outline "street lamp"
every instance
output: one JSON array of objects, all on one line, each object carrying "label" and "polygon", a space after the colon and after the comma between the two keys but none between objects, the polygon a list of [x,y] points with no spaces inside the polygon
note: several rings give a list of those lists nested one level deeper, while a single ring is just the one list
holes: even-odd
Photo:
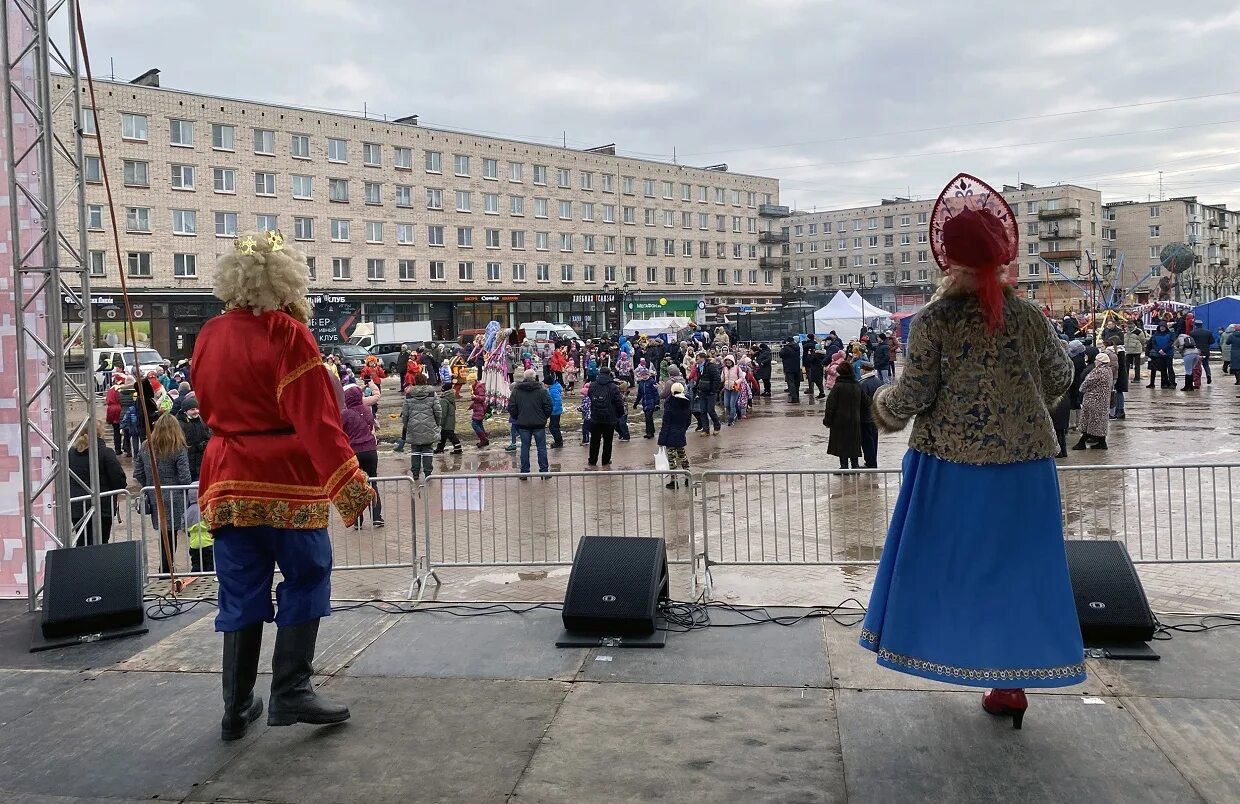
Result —
[{"label": "street lamp", "polygon": [[639,286],[635,283],[625,281],[621,282],[605,283],[601,286],[603,291],[616,293],[620,298],[620,318],[618,325],[622,332],[624,321],[624,317],[628,308],[627,299],[634,293],[634,289]]},{"label": "street lamp", "polygon": [[[800,332],[809,334],[811,328],[806,325],[807,315],[807,311],[813,307],[804,301],[809,290],[804,285],[794,285],[785,291],[785,298],[790,297],[794,300],[785,303],[784,309],[795,308],[799,311],[800,321]],[[785,324],[788,324],[785,318]]]}]

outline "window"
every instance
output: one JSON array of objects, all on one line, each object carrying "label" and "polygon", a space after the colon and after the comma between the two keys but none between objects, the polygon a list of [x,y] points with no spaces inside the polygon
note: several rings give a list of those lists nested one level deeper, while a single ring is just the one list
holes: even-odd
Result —
[{"label": "window", "polygon": [[878,247],[879,241],[877,236],[870,236],[867,241],[867,245],[871,248]]},{"label": "window", "polygon": [[927,258],[928,252],[923,250],[917,252],[917,260],[919,263],[923,263],[927,262]]},{"label": "window", "polygon": [[612,265],[604,266],[604,282],[609,282],[613,283],[616,282],[616,266]]},{"label": "window", "polygon": [[311,175],[292,175],[292,194],[294,199],[300,199],[307,200],[312,198],[312,187],[313,183]]},{"label": "window", "polygon": [[1152,238],[1157,238],[1161,236],[1160,231],[1160,225],[1150,225],[1149,228],[1149,236]]},{"label": "window", "polygon": [[262,172],[257,172],[254,174],[255,184],[255,194],[262,196],[274,196],[276,192],[276,177],[274,173]]},{"label": "window", "polygon": [[525,246],[525,231],[521,230],[513,230],[510,235],[511,244],[511,248],[519,250],[524,250]]},{"label": "window", "polygon": [[442,173],[442,153],[428,150],[425,154],[425,171],[431,173]]},{"label": "window", "polygon": [[145,115],[122,113],[122,138],[128,140],[142,141],[144,142],[148,140],[148,121]]},{"label": "window", "polygon": [[508,162],[509,172],[509,181],[514,182],[523,182],[523,164],[519,162]]},{"label": "window", "polygon": [[429,225],[427,229],[428,234],[426,243],[430,246],[444,246],[444,227],[439,225]]},{"label": "window", "polygon": [[84,156],[83,171],[85,181],[89,183],[102,183],[102,171],[100,158],[95,156]]},{"label": "window", "polygon": [[723,215],[715,215],[715,228],[717,232],[722,232],[726,231],[727,225],[727,218]]},{"label": "window", "polygon": [[674,284],[676,277],[676,267],[667,266],[665,269],[665,275],[664,280],[666,284]]},{"label": "window", "polygon": [[602,206],[602,220],[606,223],[615,223],[615,205],[606,204]]},{"label": "window", "polygon": [[393,161],[395,169],[406,170],[411,170],[413,164],[412,149],[408,147],[395,146]]},{"label": "window", "polygon": [[183,190],[190,191],[194,190],[194,167],[190,165],[183,165],[173,164],[171,167],[171,185],[173,190]]},{"label": "window", "polygon": [[549,232],[536,232],[536,250],[543,251],[549,250]]},{"label": "window", "polygon": [[1160,206],[1154,205],[1149,208],[1150,217],[1155,218],[1160,217]]},{"label": "window", "polygon": [[306,256],[306,262],[308,279],[312,281],[316,280],[316,258],[313,256]]},{"label": "window", "polygon": [[364,143],[362,145],[362,153],[363,165],[368,166],[380,167],[382,165],[381,146],[376,143]]},{"label": "window", "polygon": [[485,230],[485,247],[488,248],[497,249],[501,247],[500,239],[501,233],[499,229],[489,228]]},{"label": "window", "polygon": [[[1032,262],[1027,265],[1028,275],[1031,276],[1037,276],[1041,275],[1041,264],[1036,262]],[[911,277],[906,276],[905,279],[909,279]],[[912,272],[905,272],[906,274],[910,274]]]},{"label": "window", "polygon": [[499,282],[501,279],[501,264],[498,262],[489,262],[486,264],[487,278],[487,282]]},{"label": "window", "polygon": [[273,214],[258,214],[256,217],[256,231],[262,232],[271,231],[278,231],[279,227],[278,222],[278,216]]},{"label": "window", "polygon": [[[664,256],[672,257],[676,256],[676,241],[673,239],[665,239],[663,242],[663,252]],[[739,244],[736,245],[739,249]]]},{"label": "window", "polygon": [[1040,251],[1040,243],[1036,241],[1032,241],[1027,243],[1027,254],[1032,256],[1033,255],[1037,255]]},{"label": "window", "polygon": [[468,177],[470,174],[470,157],[467,155],[459,155],[454,155],[454,171],[456,176]]},{"label": "window", "polygon": [[364,182],[364,203],[370,205],[381,205],[381,184],[376,182]]},{"label": "window", "polygon": [[1152,259],[1160,259],[1161,249],[1159,246],[1155,245],[1149,247],[1150,257]]},{"label": "window", "polygon": [[573,264],[562,264],[561,269],[561,282],[570,283],[573,281]]},{"label": "window", "polygon": [[536,264],[536,280],[539,282],[550,282],[550,264]]},{"label": "window", "polygon": [[366,243],[379,244],[383,243],[384,234],[383,230],[384,226],[382,222],[372,221],[365,222],[366,236]]},{"label": "window", "polygon": [[233,151],[235,142],[235,127],[231,125],[221,124],[212,124],[212,147],[214,150],[229,151]]},{"label": "window", "polygon": [[647,266],[646,273],[646,281],[649,283],[656,283],[658,280],[658,270],[657,266]]},{"label": "window", "polygon": [[426,192],[427,202],[427,208],[433,210],[443,210],[442,190],[437,188],[427,188]]},{"label": "window", "polygon": [[674,227],[675,223],[675,212],[671,210],[664,210],[664,226],[668,228]]},{"label": "window", "polygon": [[332,259],[332,276],[333,280],[347,280],[351,278],[351,263],[349,258],[336,257]]},{"label": "window", "polygon": [[343,163],[347,162],[347,140],[334,138],[328,138],[328,161],[331,162]]},{"label": "window", "polygon": [[725,204],[725,197],[726,197],[724,188],[714,188],[714,202],[717,204]]},{"label": "window", "polygon": [[87,205],[87,228],[90,230],[103,230],[103,205]]},{"label": "window", "polygon": [[314,239],[314,219],[310,217],[294,217],[294,240],[311,241]]},{"label": "window", "polygon": [[539,218],[547,218],[549,214],[549,200],[544,198],[534,198],[534,217]]},{"label": "window", "polygon": [[616,237],[613,235],[603,235],[603,247],[604,253],[610,254],[614,254],[616,250]]},{"label": "window", "polygon": [[407,208],[412,207],[412,187],[408,185],[395,185],[394,202],[397,207],[402,207]]},{"label": "window", "polygon": [[293,158],[306,159],[310,159],[310,139],[308,135],[300,134],[293,134],[290,138],[290,154]]},{"label": "window", "polygon": [[235,169],[229,168],[213,168],[213,188],[216,193],[224,193],[231,194],[235,193],[236,189],[235,185],[236,173]]},{"label": "window", "polygon": [[558,203],[559,215],[559,219],[564,220],[572,220],[572,201],[561,201]]},{"label": "window", "polygon": [[533,167],[533,183],[536,185],[546,185],[548,172],[548,167],[544,165],[539,165],[535,164]]},{"label": "window", "polygon": [[495,193],[484,193],[484,214],[499,214],[499,195]]},{"label": "window", "polygon": [[431,261],[429,268],[430,279],[433,281],[445,281],[445,273],[444,262],[440,261]]},{"label": "window", "polygon": [[345,203],[349,202],[348,179],[333,178],[329,178],[329,199],[332,202]]},{"label": "window", "polygon": [[646,246],[645,251],[646,256],[658,256],[658,242],[657,238],[646,238],[645,241]]},{"label": "window", "polygon": [[139,232],[148,233],[151,231],[150,226],[150,208],[144,207],[128,207],[126,210],[126,232]]},{"label": "window", "polygon": [[524,198],[521,196],[510,196],[510,214],[514,216],[524,216]]},{"label": "window", "polygon": [[606,193],[614,193],[614,175],[607,173],[602,173],[602,191]]},{"label": "window", "polygon": [[673,197],[674,186],[672,182],[664,181],[662,184],[663,198],[670,199]]},{"label": "window", "polygon": [[571,170],[560,168],[557,171],[557,186],[560,188],[567,188],[571,187]]},{"label": "window", "polygon": [[173,233],[177,235],[196,235],[196,210],[190,210],[172,209],[172,225]]},{"label": "window", "polygon": [[123,175],[124,185],[130,187],[149,187],[149,163],[145,161],[131,160],[123,160]]},{"label": "window", "polygon": [[275,132],[271,130],[261,129],[256,128],[253,132],[254,150],[255,154],[274,155],[275,151]]},{"label": "window", "polygon": [[733,258],[739,259],[742,258],[742,244],[738,243],[733,243]]},{"label": "window", "polygon": [[596,236],[592,234],[587,234],[582,236],[583,240],[583,252],[588,253],[595,253],[595,248]]},{"label": "window", "polygon": [[583,190],[592,191],[594,188],[593,184],[594,180],[594,172],[582,171],[580,175],[581,183],[581,189]]},{"label": "window", "polygon": [[106,252],[101,250],[93,250],[88,253],[88,259],[89,273],[91,277],[101,277],[106,275]]},{"label": "window", "polygon": [[637,255],[636,238],[634,237],[626,237],[624,239],[624,253],[627,255]]},{"label": "window", "polygon": [[147,252],[128,252],[126,256],[127,270],[128,276],[132,278],[151,278],[151,253]]},{"label": "window", "polygon": [[170,122],[170,144],[174,146],[183,147],[193,147],[193,121],[173,119]]},{"label": "window", "polygon": [[656,225],[657,210],[650,208],[644,208],[644,224],[647,226],[652,226]]},{"label": "window", "polygon": [[232,212],[214,212],[215,233],[217,237],[235,237],[237,233],[237,214]]},{"label": "window", "polygon": [[472,192],[459,190],[455,192],[456,198],[456,211],[461,212],[471,212]]},{"label": "window", "polygon": [[654,198],[656,195],[656,181],[649,179],[643,180],[643,194],[645,197]]},{"label": "window", "polygon": [[622,209],[623,219],[623,223],[628,224],[635,224],[636,207],[626,206]]},{"label": "window", "polygon": [[573,248],[573,235],[570,233],[560,233],[560,252],[572,252]]},{"label": "window", "polygon": [[414,242],[414,225],[411,223],[396,223],[396,240],[399,245],[412,245]]},{"label": "window", "polygon": [[87,107],[82,107],[82,113],[80,129],[83,136],[97,136],[97,117],[94,109]]},{"label": "window", "polygon": [[495,159],[485,158],[483,164],[483,179],[498,180],[498,161]]},{"label": "window", "polygon": [[350,238],[350,222],[345,219],[329,219],[330,233],[330,237],[333,242],[348,242]]},{"label": "window", "polygon": [[399,281],[416,281],[416,261],[411,259],[402,259],[398,261],[398,277]]},{"label": "window", "polygon": [[458,247],[472,247],[472,227],[457,227],[457,243]]},{"label": "window", "polygon": [[372,281],[383,280],[385,277],[385,261],[380,258],[367,258],[367,279]]},{"label": "window", "polygon": [[179,278],[197,278],[196,263],[196,255],[183,253],[175,253],[173,262],[174,272],[174,277]]},{"label": "window", "polygon": [[470,261],[462,261],[458,263],[458,277],[460,281],[469,282],[473,282],[473,263]]},{"label": "window", "polygon": [[526,263],[512,263],[512,280],[515,282],[526,282]]},{"label": "window", "polygon": [[625,270],[626,282],[633,283],[637,282],[637,266],[625,266]]}]

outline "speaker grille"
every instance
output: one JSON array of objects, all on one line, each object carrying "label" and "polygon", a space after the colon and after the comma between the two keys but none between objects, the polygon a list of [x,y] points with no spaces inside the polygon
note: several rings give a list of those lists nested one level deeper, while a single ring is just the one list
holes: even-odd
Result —
[{"label": "speaker grille", "polygon": [[1156,625],[1139,578],[1123,543],[1118,541],[1086,541],[1068,540],[1066,544],[1070,575],[1083,637],[1087,645],[1148,641],[1153,637]]},{"label": "speaker grille", "polygon": [[49,639],[93,633],[104,630],[131,626],[143,623],[141,561],[141,544],[138,540],[101,545],[56,549],[46,554],[42,628],[44,635]]},{"label": "speaker grille", "polygon": [[582,540],[570,575],[563,615],[565,627],[571,631],[586,631],[615,634],[634,633],[650,634],[654,631],[654,616],[660,594],[666,594],[666,548],[664,539],[640,537],[587,537]]}]

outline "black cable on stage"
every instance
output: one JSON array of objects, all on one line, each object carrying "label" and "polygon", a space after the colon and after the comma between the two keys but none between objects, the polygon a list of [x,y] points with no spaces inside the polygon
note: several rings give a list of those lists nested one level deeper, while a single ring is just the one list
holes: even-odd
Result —
[{"label": "black cable on stage", "polygon": [[155,595],[146,597],[145,601],[150,603],[146,610],[146,615],[148,619],[156,621],[165,620],[187,613],[201,604],[218,608],[218,603],[211,599],[205,599],[183,600],[172,594],[166,595]]},{"label": "black cable on stage", "polygon": [[[1171,625],[1156,620],[1157,626],[1153,640],[1158,641],[1170,641],[1173,637],[1173,632],[1193,634],[1224,628],[1240,626],[1240,616],[1232,615],[1201,615],[1197,621]],[[1209,622],[1217,619],[1222,622]]]}]

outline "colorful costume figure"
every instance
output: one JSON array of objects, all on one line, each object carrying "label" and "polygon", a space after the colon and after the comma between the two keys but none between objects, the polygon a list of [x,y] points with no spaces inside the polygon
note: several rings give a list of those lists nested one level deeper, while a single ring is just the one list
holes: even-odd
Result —
[{"label": "colorful costume figure", "polygon": [[902,481],[860,641],[885,667],[934,680],[996,689],[984,696],[983,707],[994,715],[1011,715],[1018,729],[1027,704],[1022,688],[1069,686],[1085,680],[1084,652],[1065,556],[1055,455],[1059,447],[1048,408],[1068,390],[1074,369],[1057,335],[1036,306],[1017,295],[1000,279],[1019,252],[1017,226],[1002,196],[976,178],[962,174],[952,180],[933,208],[930,237],[935,260],[947,274],[934,300],[920,311],[911,326],[903,372],[897,380],[878,389],[873,401],[874,419],[881,429],[895,432],[914,420]]},{"label": "colorful costume figure", "polygon": [[[320,618],[330,615],[332,552],[327,529],[331,505],[350,523],[371,503],[372,491],[343,431],[337,382],[322,364],[318,347],[306,324],[311,310],[305,300],[307,271],[303,255],[285,247],[278,232],[239,237],[235,251],[219,259],[215,293],[229,309],[203,326],[193,356],[195,390],[203,418],[212,431],[202,463],[198,498],[202,521],[213,535],[219,595],[216,629],[224,633],[222,737],[237,740],[263,711],[262,700],[253,695],[264,621],[277,623],[268,724],[334,723],[349,718],[348,708],[320,700],[311,687],[311,666]],[[273,607],[271,591],[276,565],[282,574]]]},{"label": "colorful costume figure", "polygon": [[512,361],[509,349],[509,341],[512,330],[508,329],[500,330],[498,322],[493,322],[487,326],[486,357],[481,379],[486,389],[486,401],[489,408],[506,410],[511,388]]}]

